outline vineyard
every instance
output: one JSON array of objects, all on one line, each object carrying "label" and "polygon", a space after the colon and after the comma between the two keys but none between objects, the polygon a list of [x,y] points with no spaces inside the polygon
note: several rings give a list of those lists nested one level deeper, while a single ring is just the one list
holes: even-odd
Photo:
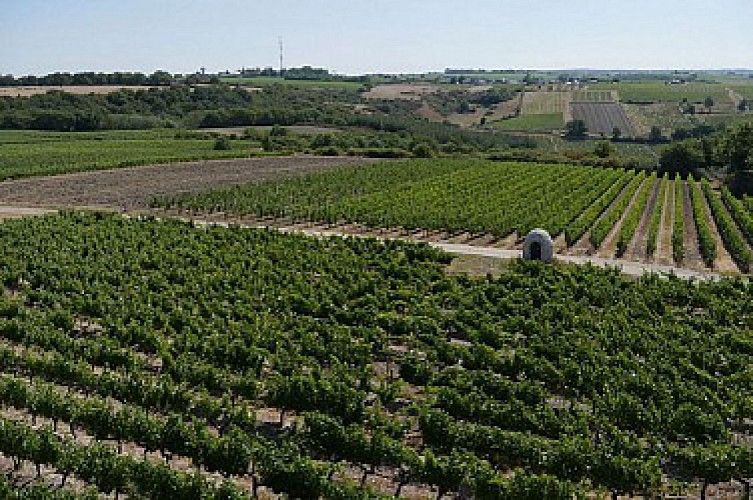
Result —
[{"label": "vineyard", "polygon": [[207,138],[179,138],[175,131],[126,131],[73,133],[0,131],[0,180],[23,177],[47,175],[140,165],[206,159],[255,157],[264,154],[257,150],[253,150],[246,144],[235,146],[229,150],[214,150],[214,140]]},{"label": "vineyard", "polygon": [[626,136],[630,136],[634,135],[633,128],[627,115],[623,107],[620,103],[607,101],[601,102],[572,102],[572,117],[577,120],[582,120],[586,125],[590,133],[595,134],[599,134],[604,137],[608,137],[614,134],[615,129],[619,130],[621,135]]},{"label": "vineyard", "polygon": [[703,103],[706,97],[711,97],[716,103],[725,103],[730,100],[724,84],[689,83],[685,84],[669,84],[662,82],[641,82],[635,83],[596,84],[589,87],[595,90],[610,90],[617,91],[622,102],[645,103],[672,102],[677,103],[685,99],[693,103]]},{"label": "vineyard", "polygon": [[[576,495],[697,495],[701,490],[740,496],[753,475],[752,283],[739,279],[699,282],[649,276],[635,280],[588,266],[546,266],[518,263],[497,279],[450,276],[443,270],[451,258],[425,244],[355,238],[314,238],[261,229],[197,228],[188,223],[96,214],[67,214],[0,223],[0,276],[4,289],[0,304],[0,451],[7,460],[0,491],[23,498],[90,498],[98,492],[140,498],[270,498],[283,494],[296,498],[464,497],[487,498],[571,498]],[[608,192],[626,174],[605,170],[597,181]],[[514,185],[516,168],[501,165],[499,185]],[[445,175],[478,174],[474,165],[447,169]],[[587,206],[592,193],[575,193],[570,204]],[[575,169],[561,181],[573,182],[584,173]]]},{"label": "vineyard", "polygon": [[[315,222],[342,228],[347,232],[389,229],[416,238],[450,242],[475,241],[483,245],[519,249],[522,237],[536,227],[544,228],[555,238],[562,237],[561,253],[577,252],[649,262],[661,259],[686,267],[728,270],[719,259],[730,257],[740,271],[749,272],[750,240],[741,236],[753,232],[746,203],[725,193],[723,204],[710,186],[704,189],[694,180],[671,179],[616,169],[602,169],[582,166],[492,162],[469,160],[416,160],[376,164],[367,168],[347,167],[285,180],[250,184],[198,194],[163,197],[154,201],[152,205],[180,213],[209,214],[217,212],[249,222],[267,224],[276,221],[291,225]],[[689,188],[693,219],[684,221],[684,186]],[[694,224],[698,238],[685,242],[686,224]],[[703,262],[684,258],[694,248],[702,255]],[[672,204],[663,203],[668,189],[678,192]],[[665,232],[671,232],[666,244],[657,252],[657,243]],[[659,226],[665,211],[674,224]],[[722,235],[721,245],[715,238],[715,229]]]},{"label": "vineyard", "polygon": [[538,91],[532,92],[525,92],[522,102],[521,114],[539,114],[566,113],[571,100],[571,93],[564,91],[554,91],[552,92]]},{"label": "vineyard", "polygon": [[528,114],[497,120],[492,123],[492,127],[503,130],[544,130],[563,129],[565,124],[562,113],[539,113],[537,114]]}]

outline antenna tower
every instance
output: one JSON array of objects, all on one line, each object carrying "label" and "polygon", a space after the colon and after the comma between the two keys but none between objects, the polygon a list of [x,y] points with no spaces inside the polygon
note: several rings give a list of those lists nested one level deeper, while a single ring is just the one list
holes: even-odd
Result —
[{"label": "antenna tower", "polygon": [[279,48],[279,68],[280,76],[284,75],[283,74],[284,68],[284,51],[283,38],[280,36],[278,40]]}]

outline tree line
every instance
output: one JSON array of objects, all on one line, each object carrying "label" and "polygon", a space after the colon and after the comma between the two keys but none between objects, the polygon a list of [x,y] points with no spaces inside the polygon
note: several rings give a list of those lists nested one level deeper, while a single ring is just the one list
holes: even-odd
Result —
[{"label": "tree line", "polygon": [[14,77],[13,75],[0,75],[0,86],[41,86],[102,85],[157,86],[170,85],[183,79],[183,75],[175,75],[159,70],[149,74],[138,72],[116,72],[112,73],[94,72],[81,72],[77,73],[59,72],[39,76],[35,75],[30,75]]}]

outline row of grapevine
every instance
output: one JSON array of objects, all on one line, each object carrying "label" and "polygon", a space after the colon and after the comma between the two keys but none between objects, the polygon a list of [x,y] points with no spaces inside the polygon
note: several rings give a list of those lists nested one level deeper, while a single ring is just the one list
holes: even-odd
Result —
[{"label": "row of grapevine", "polygon": [[617,256],[624,255],[635,234],[637,228],[647,207],[650,195],[654,191],[656,182],[656,174],[653,174],[643,182],[637,193],[634,201],[625,215],[621,225],[617,241]]},{"label": "row of grapevine", "polygon": [[753,196],[745,196],[743,200],[745,205],[750,213],[753,214]]},{"label": "row of grapevine", "polygon": [[568,246],[575,244],[594,224],[597,219],[614,200],[625,187],[626,184],[633,178],[634,174],[630,171],[626,171],[620,175],[617,181],[608,189],[604,192],[575,219],[565,230],[565,238]]},{"label": "row of grapevine", "polygon": [[726,207],[736,222],[740,230],[745,236],[750,244],[753,245],[753,211],[748,211],[744,202],[734,197],[727,187],[722,187],[722,198]]},{"label": "row of grapevine", "polygon": [[40,482],[32,482],[23,486],[15,484],[13,480],[6,475],[0,475],[0,498],[9,500],[96,500],[99,498],[95,488],[76,489],[65,487],[53,486]]},{"label": "row of grapevine", "polygon": [[674,181],[674,218],[672,232],[672,245],[674,262],[681,263],[685,255],[684,243],[685,235],[684,193],[683,184],[682,179],[680,175],[676,175]]},{"label": "row of grapevine", "polygon": [[667,189],[669,186],[669,175],[665,173],[660,182],[656,199],[652,209],[649,221],[646,252],[650,256],[654,255],[657,247],[657,240],[659,236],[659,230],[664,212],[665,200]]},{"label": "row of grapevine", "polygon": [[595,223],[591,230],[590,236],[590,240],[595,248],[600,247],[604,240],[628,207],[638,189],[643,183],[646,178],[645,171],[639,174],[634,176],[621,195],[608,209],[604,216]]},{"label": "row of grapevine", "polygon": [[[484,498],[568,498],[581,494],[672,494],[668,485],[691,474],[712,484],[746,474],[745,455],[736,441],[737,424],[753,417],[747,396],[753,389],[746,371],[753,359],[745,346],[745,326],[751,322],[751,309],[740,297],[751,296],[753,284],[740,280],[692,283],[673,278],[624,279],[615,270],[516,263],[502,277],[477,280],[448,275],[443,269],[451,258],[427,245],[366,239],[312,238],[266,230],[212,227],[101,214],[66,214],[0,223],[0,283],[13,292],[0,298],[0,422],[15,421],[0,449],[8,456],[65,472],[55,455],[58,446],[75,450],[75,476],[103,493],[119,491],[134,497],[160,497],[163,493],[139,471],[175,486],[174,497],[242,497],[271,492],[295,498],[377,498],[382,495],[455,493]],[[716,447],[730,451],[719,463],[727,475],[695,470],[690,459]],[[595,195],[575,186],[571,193],[552,188],[575,206]],[[608,170],[598,184],[608,191],[627,178],[622,172]],[[584,171],[564,172],[562,183],[571,187],[585,179]],[[81,464],[94,455],[103,457],[95,478]],[[511,168],[504,180],[525,189]],[[723,342],[697,331],[725,331]],[[29,446],[18,450],[10,434],[22,437]],[[536,184],[550,183],[550,172],[539,172]],[[180,466],[190,466],[196,473],[179,473]],[[712,375],[722,365],[724,377]]]},{"label": "row of grapevine", "polygon": [[710,216],[708,209],[704,200],[704,196],[698,183],[692,177],[688,177],[688,185],[695,224],[697,230],[699,249],[706,266],[712,267],[716,258],[717,252],[716,241],[709,226]]},{"label": "row of grapevine", "polygon": [[713,191],[709,182],[705,178],[702,182],[703,190],[712,212],[716,226],[727,250],[742,272],[749,272],[753,261],[753,255],[743,235],[718,195]]},{"label": "row of grapevine", "polygon": [[205,498],[209,499],[248,498],[244,493],[228,483],[217,487],[198,474],[188,474],[144,460],[137,460],[117,453],[105,445],[82,446],[73,440],[59,437],[49,428],[35,429],[30,426],[4,418],[0,418],[0,452],[17,459],[30,461],[36,464],[54,467],[63,477],[63,485],[68,476],[74,475],[93,484],[101,493],[122,492],[154,498]]},{"label": "row of grapevine", "polygon": [[614,172],[606,170],[595,172],[587,168],[562,168],[562,166],[492,164],[462,171],[456,175],[437,177],[399,189],[386,190],[346,200],[339,209],[341,219],[352,222],[361,222],[374,226],[421,228],[479,233],[488,232],[498,236],[504,236],[514,231],[524,235],[535,227],[542,227],[556,235],[589,204],[591,200],[612,183]]}]

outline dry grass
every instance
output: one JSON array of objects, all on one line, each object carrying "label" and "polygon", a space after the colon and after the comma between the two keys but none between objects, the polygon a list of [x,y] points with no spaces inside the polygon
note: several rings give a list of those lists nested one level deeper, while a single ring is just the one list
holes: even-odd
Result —
[{"label": "dry grass", "polygon": [[562,114],[565,122],[572,120],[571,108],[572,96],[572,92],[568,91],[540,91],[532,92],[526,91],[523,97],[521,105],[521,115],[544,114]]},{"label": "dry grass", "polygon": [[446,268],[446,273],[454,275],[466,275],[483,277],[488,275],[499,276],[509,270],[511,261],[495,257],[491,257],[478,255],[456,255],[453,260]]}]

